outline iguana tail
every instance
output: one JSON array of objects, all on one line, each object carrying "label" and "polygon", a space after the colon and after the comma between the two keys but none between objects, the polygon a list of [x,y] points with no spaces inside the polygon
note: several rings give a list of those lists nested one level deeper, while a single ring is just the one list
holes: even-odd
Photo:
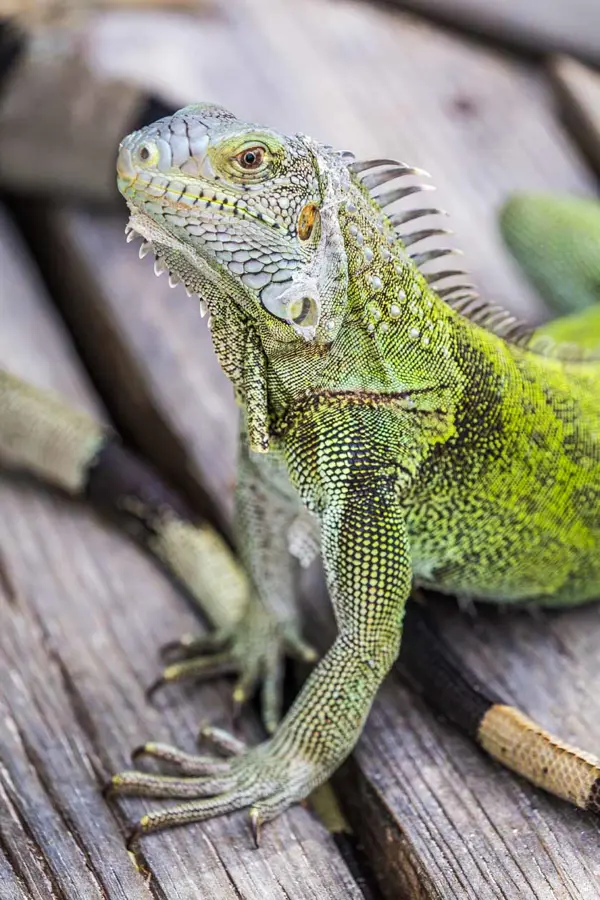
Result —
[{"label": "iguana tail", "polygon": [[500,226],[503,237],[511,252],[540,294],[547,302],[556,315],[564,315],[583,310],[600,302],[600,202],[590,199],[540,194],[519,194],[508,200],[500,212]]},{"label": "iguana tail", "polygon": [[475,676],[440,637],[422,605],[412,601],[407,608],[400,659],[401,666],[429,704],[448,718],[501,764],[517,773],[533,784],[580,808],[600,815],[600,759],[565,743],[545,730],[516,708],[504,702],[479,683]]},{"label": "iguana tail", "polygon": [[[560,317],[544,324],[537,332],[551,337],[559,344],[578,344],[583,350],[596,351],[600,350],[600,293],[598,305],[589,307],[580,312]],[[599,256],[600,254],[600,239],[599,241]]]},{"label": "iguana tail", "polygon": [[[71,409],[54,395],[27,384],[0,369],[0,466],[26,471],[74,496],[83,496],[101,508],[116,512],[127,531],[132,532],[179,579],[216,627],[227,628],[240,619],[249,589],[244,573],[221,538],[205,523],[195,524],[182,498],[166,486],[152,468],[121,444],[117,436],[85,414]],[[451,720],[501,763],[546,790],[578,806],[600,814],[600,760],[558,740],[514,708],[493,697],[455,657],[430,624],[423,610],[413,601],[406,615],[400,663],[431,705]],[[170,667],[174,677],[162,680],[178,680],[178,671],[184,671],[185,661]]]},{"label": "iguana tail", "polygon": [[[199,522],[180,495],[165,485],[156,471],[122,443],[116,434],[84,413],[71,408],[53,393],[41,390],[0,369],[0,467],[25,471],[73,496],[82,496],[99,509],[117,515],[121,525],[157,557],[184,586],[215,627],[225,629],[236,623],[245,608],[247,597],[247,585],[245,575],[222,539],[206,522]],[[162,680],[176,680],[178,666],[165,669]]]}]

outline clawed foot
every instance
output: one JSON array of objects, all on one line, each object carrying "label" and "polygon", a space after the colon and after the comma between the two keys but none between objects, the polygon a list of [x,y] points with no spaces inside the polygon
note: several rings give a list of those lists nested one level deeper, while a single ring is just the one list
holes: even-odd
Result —
[{"label": "clawed foot", "polygon": [[233,699],[237,709],[250,698],[260,683],[262,687],[262,719],[268,733],[274,732],[281,718],[282,704],[282,687],[285,657],[290,656],[312,664],[317,658],[316,650],[302,639],[293,623],[278,623],[272,615],[257,603],[252,603],[242,620],[233,628],[220,630],[201,636],[185,636],[180,640],[163,647],[163,657],[171,661],[148,691],[150,695],[165,684],[186,679],[205,680],[235,673],[238,677],[233,690]]},{"label": "clawed foot", "polygon": [[250,806],[250,820],[255,842],[259,846],[261,825],[274,818],[292,804],[304,798],[321,779],[314,765],[301,757],[291,749],[289,742],[275,738],[249,750],[243,742],[221,729],[205,727],[200,736],[211,743],[221,756],[202,756],[190,754],[165,744],[148,743],[134,751],[133,759],[153,758],[176,769],[178,774],[170,776],[135,770],[115,774],[107,787],[107,795],[132,795],[189,800],[170,809],[148,813],[141,818],[129,837],[128,846],[133,851],[142,836],[160,829],[207,819]]}]

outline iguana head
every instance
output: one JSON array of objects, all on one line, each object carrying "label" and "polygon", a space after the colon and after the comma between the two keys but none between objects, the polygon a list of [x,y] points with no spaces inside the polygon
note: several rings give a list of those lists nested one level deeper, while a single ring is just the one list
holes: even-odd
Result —
[{"label": "iguana head", "polygon": [[[221,107],[199,103],[129,135],[121,144],[118,161],[118,185],[129,206],[131,234],[139,233],[158,257],[157,267],[170,270],[172,280],[181,281],[190,293],[197,293],[215,321],[233,304],[248,323],[282,341],[330,341],[340,324],[346,297],[347,267],[337,211],[338,204],[350,186],[350,174],[341,155],[303,135],[288,136],[239,120]],[[150,248],[145,242],[140,253],[145,254]]]},{"label": "iguana head", "polygon": [[450,355],[446,305],[454,298],[464,306],[474,299],[470,287],[454,285],[444,290],[444,304],[429,286],[462,273],[451,269],[424,275],[420,266],[454,251],[446,248],[412,253],[412,244],[447,232],[435,227],[404,234],[404,223],[440,212],[430,208],[385,214],[385,209],[428,185],[388,186],[398,178],[427,173],[387,158],[356,162],[351,154],[338,152],[302,134],[290,136],[240,120],[217,105],[192,105],[126,137],[120,148],[118,163],[119,187],[130,208],[129,238],[142,235],[141,255],[154,251],[157,270],[169,270],[171,282],[182,281],[189,293],[199,294],[202,312],[209,311],[214,346],[222,366],[245,405],[252,447],[267,448],[270,409],[317,385],[354,389],[358,385],[389,392],[420,384],[430,370],[429,359],[434,352],[445,366]]}]

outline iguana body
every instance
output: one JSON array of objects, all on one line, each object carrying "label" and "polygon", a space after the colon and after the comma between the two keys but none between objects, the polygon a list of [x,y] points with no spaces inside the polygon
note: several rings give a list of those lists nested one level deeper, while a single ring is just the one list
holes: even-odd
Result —
[{"label": "iguana body", "polygon": [[[143,817],[141,831],[250,806],[254,825],[273,817],[329,776],[355,745],[378,687],[399,652],[404,607],[413,583],[501,603],[572,605],[600,597],[600,361],[568,361],[536,351],[513,320],[489,308],[467,317],[450,306],[448,290],[436,294],[418,267],[428,254],[409,256],[395,229],[407,216],[386,216],[381,210],[410,191],[392,189],[375,200],[367,190],[415,170],[383,160],[360,165],[304,136],[287,137],[240,121],[221,108],[199,104],[132,135],[121,144],[118,182],[131,210],[130,226],[150,243],[160,262],[208,306],[216,352],[244,408],[246,427],[238,492],[241,547],[258,592],[257,606],[271,606],[290,590],[286,546],[304,508],[306,543],[317,530],[339,633],[271,740],[237,757],[215,777],[207,761],[198,760],[199,782],[126,772],[112,780],[114,790],[198,798],[176,809]],[[508,340],[490,331],[492,319]]]},{"label": "iguana body", "polygon": [[[355,745],[379,684],[399,652],[405,603],[415,582],[457,595],[507,604],[573,605],[600,597],[600,360],[561,358],[560,350],[542,352],[514,319],[457,288],[442,288],[443,273],[426,277],[419,271],[429,254],[409,256],[407,246],[438,231],[400,238],[394,229],[420,213],[383,214],[382,209],[412,190],[393,188],[375,201],[367,189],[416,171],[383,160],[360,165],[301,135],[291,138],[241,122],[217,106],[190,107],[124,140],[119,159],[119,185],[131,208],[131,227],[146,239],[142,252],[155,251],[158,271],[167,268],[208,306],[215,348],[243,407],[237,515],[241,552],[256,588],[236,628],[223,630],[209,642],[186,643],[180,648],[188,658],[166,669],[165,680],[241,670],[235,697],[243,700],[259,680],[264,682],[264,718],[273,738],[251,750],[220,734],[216,742],[236,755],[229,761],[190,756],[172,748],[148,743],[141,752],[179,766],[180,778],[128,772],[113,777],[112,791],[189,799],[186,804],[142,817],[137,834],[250,805],[255,829],[325,780]],[[492,754],[539,785],[586,808],[600,811],[600,761],[554,740],[524,716],[464,684],[447,702],[464,705],[454,718]],[[279,727],[278,673],[284,652],[312,655],[297,633],[289,549],[305,564],[321,548],[339,635]],[[153,511],[154,549],[188,584],[194,581],[203,544],[185,522],[157,520]],[[94,480],[110,472],[109,445],[86,458]],[[450,663],[448,684],[459,677]]]}]

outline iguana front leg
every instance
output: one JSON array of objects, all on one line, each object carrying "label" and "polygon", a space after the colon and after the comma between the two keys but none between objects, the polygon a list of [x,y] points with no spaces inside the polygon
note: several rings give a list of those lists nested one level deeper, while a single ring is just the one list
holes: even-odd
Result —
[{"label": "iguana front leg", "polygon": [[291,485],[283,461],[274,452],[265,455],[249,452],[245,423],[242,419],[236,494],[236,528],[241,557],[253,584],[243,616],[231,626],[197,638],[185,638],[172,648],[184,658],[171,664],[163,671],[162,682],[234,672],[239,675],[232,694],[237,705],[246,701],[260,683],[262,687],[262,718],[268,732],[273,733],[281,717],[281,691],[284,662],[287,655],[309,662],[317,660],[317,652],[301,637],[295,597],[295,573],[290,555],[289,534],[302,510],[298,497]]},{"label": "iguana front leg", "polygon": [[[234,697],[241,704],[259,680],[264,681],[264,718],[267,729],[273,731],[280,717],[279,687],[284,654],[290,653],[312,663],[317,653],[300,638],[294,615],[293,579],[287,547],[286,528],[297,514],[297,506],[289,503],[290,486],[282,466],[275,473],[271,458],[257,457],[253,464],[247,450],[242,450],[237,505],[247,536],[240,543],[250,551],[259,538],[269,550],[264,556],[268,571],[256,572],[256,582],[264,586],[262,599],[255,594],[242,566],[216,532],[205,522],[197,522],[183,499],[169,488],[148,464],[125,447],[116,434],[87,415],[68,406],[61,398],[27,383],[0,368],[0,467],[24,470],[70,494],[89,498],[97,507],[118,514],[122,523],[179,579],[216,629],[210,633],[185,637],[167,646],[170,654],[180,658],[166,667],[151,689],[186,678],[202,679],[228,673],[240,674]],[[268,481],[280,485],[269,492]]]},{"label": "iguana front leg", "polygon": [[132,839],[159,829],[205,819],[249,806],[255,837],[260,825],[303,798],[334,771],[355,746],[380,683],[398,654],[404,605],[410,589],[411,575],[406,529],[396,497],[394,480],[384,474],[351,482],[328,498],[321,513],[322,551],[329,591],[334,605],[339,632],[333,645],[311,676],[272,739],[215,766],[215,758],[197,757],[181,766],[177,761],[178,751],[156,753],[153,744],[146,748],[149,755],[158,756],[194,775],[171,777],[159,776],[139,771],[127,771],[113,777],[110,787],[112,793],[189,799],[186,803],[142,816]]}]

